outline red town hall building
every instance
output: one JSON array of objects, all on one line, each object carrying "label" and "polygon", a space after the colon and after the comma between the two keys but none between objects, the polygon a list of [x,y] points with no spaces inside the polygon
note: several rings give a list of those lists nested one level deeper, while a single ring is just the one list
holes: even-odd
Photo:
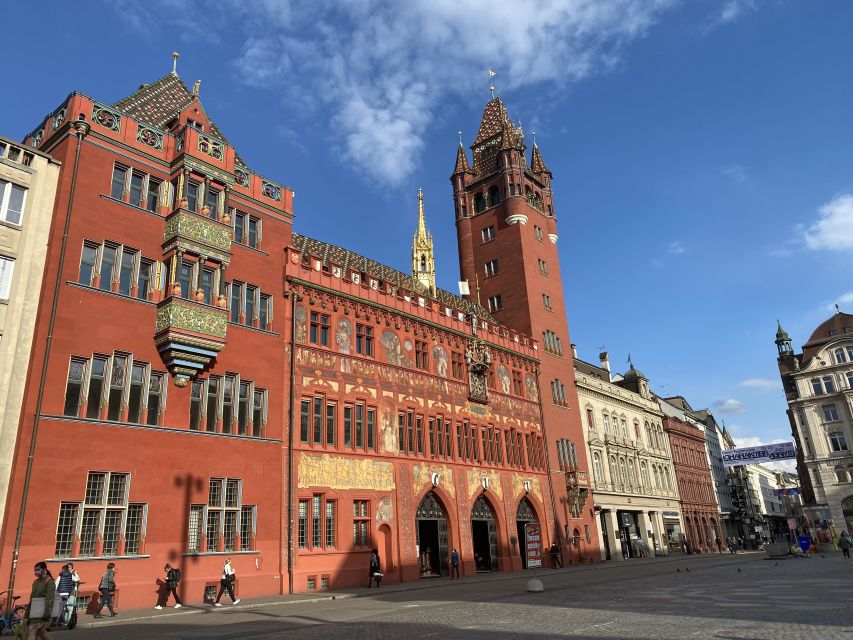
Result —
[{"label": "red town hall building", "polygon": [[106,561],[117,563],[118,608],[152,606],[165,561],[182,568],[181,595],[188,602],[210,601],[226,556],[236,569],[238,598],[356,586],[365,582],[371,548],[378,548],[386,581],[409,581],[447,574],[450,549],[459,549],[462,573],[522,570],[553,543],[559,544],[565,562],[594,562],[598,553],[570,356],[561,349],[569,340],[560,275],[550,174],[535,144],[528,166],[523,132],[513,126],[500,98],[487,103],[470,162],[461,144],[452,179],[462,277],[479,288],[487,307],[435,287],[431,239],[425,229],[422,194],[411,275],[338,247],[293,232],[293,190],[250,170],[210,117],[197,96],[173,72],[111,105],[75,91],[24,140],[62,163],[37,325],[4,522],[0,567],[19,594],[28,591],[30,565],[45,558],[53,567],[71,559],[84,581],[80,596],[93,599]]}]

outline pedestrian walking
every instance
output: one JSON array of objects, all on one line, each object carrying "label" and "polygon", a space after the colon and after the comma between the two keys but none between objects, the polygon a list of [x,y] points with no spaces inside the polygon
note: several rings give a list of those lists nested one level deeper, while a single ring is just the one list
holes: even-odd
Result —
[{"label": "pedestrian walking", "polygon": [[165,581],[165,589],[161,590],[161,595],[155,608],[159,610],[168,603],[169,595],[173,595],[176,603],[174,608],[179,608],[183,605],[177,591],[181,577],[181,573],[180,569],[174,568],[168,563],[163,567],[166,574]]},{"label": "pedestrian walking", "polygon": [[65,619],[67,604],[70,597],[74,590],[75,583],[68,564],[62,566],[62,567],[56,582],[56,599],[59,603],[58,615],[52,617],[52,625],[64,624]]},{"label": "pedestrian walking", "polygon": [[111,617],[117,615],[113,608],[112,595],[116,591],[115,576],[116,568],[115,563],[109,562],[99,584],[99,591],[101,595],[98,607],[94,617],[97,618],[102,618],[101,611],[106,604]]},{"label": "pedestrian walking", "polygon": [[225,560],[221,575],[220,582],[220,589],[215,601],[214,606],[221,607],[220,599],[226,590],[234,605],[239,603],[241,599],[235,599],[232,585],[236,579],[236,575],[232,566],[231,565],[231,559],[229,558]]},{"label": "pedestrian walking", "polygon": [[456,548],[453,548],[451,552],[450,559],[450,579],[459,579],[459,554]]},{"label": "pedestrian walking", "polygon": [[850,559],[850,549],[853,543],[848,535],[846,531],[843,531],[840,536],[839,546],[841,549],[844,557]]},{"label": "pedestrian walking", "polygon": [[621,540],[621,547],[623,558],[624,559],[628,559],[630,556],[629,547],[627,542],[623,537]]},{"label": "pedestrian walking", "polygon": [[26,610],[27,626],[27,640],[33,640],[37,639],[44,640],[50,640],[49,630],[51,623],[51,613],[56,590],[56,586],[53,577],[50,573],[45,562],[39,562],[34,565],[34,572],[35,578],[32,586],[30,603]]},{"label": "pedestrian walking", "polygon": [[558,546],[555,541],[550,548],[550,554],[552,562],[553,568],[562,568],[563,566],[560,557],[560,551]]},{"label": "pedestrian walking", "polygon": [[383,576],[381,572],[381,565],[379,555],[377,549],[372,549],[369,565],[368,588],[371,588],[375,582],[377,588],[379,588],[381,584],[381,580]]}]

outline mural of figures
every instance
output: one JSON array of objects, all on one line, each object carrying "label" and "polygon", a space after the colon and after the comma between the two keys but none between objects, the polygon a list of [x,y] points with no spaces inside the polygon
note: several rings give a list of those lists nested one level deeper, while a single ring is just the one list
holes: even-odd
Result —
[{"label": "mural of figures", "polygon": [[380,418],[381,440],[381,448],[384,453],[398,453],[398,433],[394,418],[395,413],[393,409],[389,408],[385,408]]},{"label": "mural of figures", "polygon": [[501,364],[497,369],[497,374],[500,382],[502,393],[509,394],[511,389],[511,379],[509,371],[506,366]]},{"label": "mural of figures", "polygon": [[306,308],[303,306],[297,306],[295,310],[295,341],[298,343],[303,344],[307,341]]},{"label": "mural of figures", "polygon": [[432,354],[436,364],[438,375],[445,378],[447,375],[448,360],[447,353],[441,346],[435,345],[433,349]]},{"label": "mural of figures", "polygon": [[532,374],[527,374],[525,380],[527,395],[528,399],[534,402],[539,402],[539,396],[534,377]]},{"label": "mural of figures", "polygon": [[390,330],[385,330],[380,341],[386,351],[386,359],[388,363],[398,366],[411,366],[411,360],[404,354],[402,345],[396,333]]},{"label": "mural of figures", "polygon": [[352,333],[352,324],[347,318],[341,318],[338,323],[335,338],[339,353],[348,355],[351,353]]}]

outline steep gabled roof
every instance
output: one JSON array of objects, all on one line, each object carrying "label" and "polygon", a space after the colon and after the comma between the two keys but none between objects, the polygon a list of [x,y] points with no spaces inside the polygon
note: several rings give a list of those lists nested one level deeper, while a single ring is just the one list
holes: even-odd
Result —
[{"label": "steep gabled roof", "polygon": [[481,121],[479,130],[473,144],[476,145],[495,136],[504,131],[504,128],[508,122],[512,126],[504,105],[500,98],[494,98],[486,104]]},{"label": "steep gabled roof", "polygon": [[[129,116],[162,129],[184,109],[190,104],[197,99],[178,76],[171,73],[150,84],[143,84],[132,94],[116,102],[113,106]],[[227,139],[208,116],[211,134],[227,143]]]},{"label": "steep gabled roof", "polygon": [[535,173],[550,172],[543,160],[538,145],[534,142],[533,146],[531,164],[531,171]]},{"label": "steep gabled roof", "polygon": [[[432,296],[416,278],[341,247],[320,241],[293,232],[293,247],[304,255],[311,255],[320,259],[324,265],[334,264],[341,267],[345,273],[349,271],[363,272],[392,285],[426,297]],[[436,288],[434,298],[446,306],[474,314],[494,324],[499,324],[491,314],[482,306],[442,289]]]},{"label": "steep gabled roof", "polygon": [[453,175],[469,172],[473,172],[468,161],[466,152],[460,141],[458,149]]}]

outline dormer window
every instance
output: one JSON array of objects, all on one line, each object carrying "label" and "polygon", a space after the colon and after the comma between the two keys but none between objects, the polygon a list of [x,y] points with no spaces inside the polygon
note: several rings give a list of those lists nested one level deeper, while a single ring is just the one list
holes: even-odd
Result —
[{"label": "dormer window", "polygon": [[199,131],[204,131],[204,125],[201,123],[197,121],[190,118],[187,118],[187,126],[191,127]]}]

